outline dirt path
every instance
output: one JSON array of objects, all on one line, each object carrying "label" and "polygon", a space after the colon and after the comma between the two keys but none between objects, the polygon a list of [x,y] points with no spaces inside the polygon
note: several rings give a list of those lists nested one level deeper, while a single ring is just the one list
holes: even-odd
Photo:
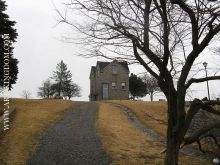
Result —
[{"label": "dirt path", "polygon": [[28,165],[90,165],[105,165],[110,164],[110,159],[102,148],[100,139],[97,135],[95,127],[95,123],[96,115],[98,108],[95,103],[79,102],[72,111],[68,112],[64,118],[64,119],[57,123],[55,125],[42,135],[39,146],[37,147],[36,151],[27,162]]},{"label": "dirt path", "polygon": [[[126,114],[131,124],[132,125],[137,129],[144,133],[147,136],[153,141],[158,141],[165,145],[166,145],[166,139],[159,134],[154,130],[145,126],[145,125],[141,123],[132,110],[125,106],[120,104],[110,102],[106,102],[108,103],[119,108],[121,110]],[[194,156],[203,159],[208,160],[212,160],[213,158],[213,156],[209,155],[210,154],[200,152],[198,149],[192,146],[187,146],[180,150],[181,153],[190,156]]]}]

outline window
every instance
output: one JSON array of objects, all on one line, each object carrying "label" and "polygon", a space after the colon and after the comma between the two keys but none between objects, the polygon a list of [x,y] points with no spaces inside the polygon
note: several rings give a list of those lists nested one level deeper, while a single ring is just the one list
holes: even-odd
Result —
[{"label": "window", "polygon": [[112,70],[113,74],[117,74],[117,68],[115,64],[112,65]]},{"label": "window", "polygon": [[121,85],[122,90],[125,90],[126,88],[126,83],[124,82],[122,82]]},{"label": "window", "polygon": [[116,83],[114,82],[112,82],[112,89],[116,89]]}]

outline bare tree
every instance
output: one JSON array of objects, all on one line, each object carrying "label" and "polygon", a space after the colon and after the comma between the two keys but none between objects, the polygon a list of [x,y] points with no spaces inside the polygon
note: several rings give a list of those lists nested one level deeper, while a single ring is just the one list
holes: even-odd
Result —
[{"label": "bare tree", "polygon": [[147,74],[145,74],[142,78],[143,82],[146,84],[146,88],[147,92],[150,96],[151,101],[153,101],[153,97],[156,93],[161,92],[160,88],[157,82],[157,79],[155,77],[151,76],[150,76]]},{"label": "bare tree", "polygon": [[[89,56],[101,56],[109,59],[117,57],[140,63],[156,80],[161,90],[167,98],[168,112],[167,147],[165,162],[166,165],[174,165],[178,164],[178,157],[180,146],[184,141],[184,137],[194,115],[198,112],[198,108],[207,111],[217,114],[215,109],[211,105],[220,103],[218,102],[210,103],[194,100],[189,110],[185,112],[185,104],[186,92],[192,84],[204,82],[210,80],[218,80],[220,77],[215,75],[205,78],[201,77],[191,77],[195,61],[209,46],[216,37],[220,30],[220,19],[219,4],[203,0],[192,0],[188,1],[180,0],[92,0],[88,1],[84,0],[71,0],[66,6],[67,10],[78,11],[83,15],[82,19],[87,20],[87,23],[80,24],[77,20],[71,20],[66,11],[64,15],[59,11],[57,11],[61,19],[60,22],[68,24],[80,31],[86,38],[83,38],[84,43],[88,45],[86,48],[90,50]],[[209,127],[204,131],[207,131],[214,127],[218,127],[218,124]],[[83,55],[88,57],[88,54]]]},{"label": "bare tree", "polygon": [[22,97],[24,97],[26,99],[30,99],[31,95],[31,93],[27,90],[23,90],[22,93]]}]

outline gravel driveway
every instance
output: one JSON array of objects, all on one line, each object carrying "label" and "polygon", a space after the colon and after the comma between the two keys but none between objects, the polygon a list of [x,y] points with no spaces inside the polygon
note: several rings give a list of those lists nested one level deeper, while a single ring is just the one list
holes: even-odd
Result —
[{"label": "gravel driveway", "polygon": [[100,140],[96,132],[95,123],[96,116],[98,109],[96,103],[86,102],[78,102],[73,110],[69,111],[62,120],[55,124],[54,126],[44,133],[40,139],[40,143],[35,152],[27,162],[28,165],[106,165],[110,164],[110,159],[102,148]]}]

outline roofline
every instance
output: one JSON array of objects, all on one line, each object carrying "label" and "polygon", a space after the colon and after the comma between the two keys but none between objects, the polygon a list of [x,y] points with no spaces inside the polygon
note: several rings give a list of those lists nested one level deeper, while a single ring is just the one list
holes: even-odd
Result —
[{"label": "roofline", "polygon": [[96,66],[97,69],[98,63],[109,63],[104,67],[103,68],[103,69],[113,62],[116,61],[120,64],[127,70],[130,72],[130,71],[129,67],[128,67],[124,67],[121,63],[126,63],[127,66],[128,66],[128,62],[124,60],[125,61],[120,61],[116,59],[114,59],[114,60],[110,62],[104,61],[97,61]]}]

